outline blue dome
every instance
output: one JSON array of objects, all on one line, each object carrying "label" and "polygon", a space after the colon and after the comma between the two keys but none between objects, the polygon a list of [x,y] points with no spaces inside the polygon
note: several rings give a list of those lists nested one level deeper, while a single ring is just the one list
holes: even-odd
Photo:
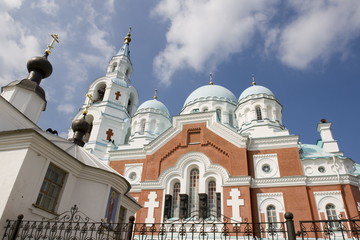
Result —
[{"label": "blue dome", "polygon": [[256,85],[252,85],[254,86],[249,87],[243,91],[239,98],[239,100],[240,100],[248,96],[255,94],[266,94],[271,96],[275,96],[274,95],[268,88],[262,86]]},{"label": "blue dome", "polygon": [[195,101],[204,99],[205,100],[223,100],[235,103],[237,103],[237,100],[235,96],[232,92],[225,88],[221,86],[217,85],[206,85],[197,89],[190,94],[187,98],[184,104],[184,107],[188,104]]},{"label": "blue dome", "polygon": [[155,99],[151,100],[149,100],[143,103],[138,107],[137,112],[139,112],[141,110],[150,109],[159,110],[159,111],[164,113],[168,116],[170,115],[168,110],[166,106],[161,102]]}]

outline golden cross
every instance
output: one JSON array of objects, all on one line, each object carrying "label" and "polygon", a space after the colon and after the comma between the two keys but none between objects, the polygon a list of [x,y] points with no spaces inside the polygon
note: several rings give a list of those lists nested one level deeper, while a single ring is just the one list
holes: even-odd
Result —
[{"label": "golden cross", "polygon": [[155,89],[154,98],[155,99],[157,99],[157,89]]},{"label": "golden cross", "polygon": [[253,73],[252,76],[252,85],[256,85],[255,77]]},{"label": "golden cross", "polygon": [[83,112],[83,114],[87,114],[88,113],[88,109],[91,104],[92,100],[93,102],[92,94],[88,93],[87,95],[86,93],[86,96],[88,100],[88,101]]},{"label": "golden cross", "polygon": [[48,44],[48,48],[45,50],[45,54],[48,56],[51,52],[51,48],[52,49],[55,42],[55,40],[58,44],[59,43],[59,39],[57,34],[51,34],[52,39],[53,38],[50,44],[49,46]]},{"label": "golden cross", "polygon": [[210,80],[209,84],[212,85],[213,85],[213,74],[214,73],[210,72]]}]

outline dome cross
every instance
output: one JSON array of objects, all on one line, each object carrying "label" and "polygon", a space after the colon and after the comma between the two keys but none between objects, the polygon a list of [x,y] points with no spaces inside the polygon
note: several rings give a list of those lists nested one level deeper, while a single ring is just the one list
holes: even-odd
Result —
[{"label": "dome cross", "polygon": [[154,98],[155,99],[157,99],[157,89],[155,89]]},{"label": "dome cross", "polygon": [[256,85],[255,77],[253,73],[252,76],[252,85]]},{"label": "dome cross", "polygon": [[58,34],[51,34],[52,39],[53,38],[50,44],[49,46],[48,44],[48,48],[44,51],[46,52],[44,52],[46,56],[49,56],[50,52],[51,54],[51,49],[54,48],[53,46],[55,42],[59,43],[59,41]]}]

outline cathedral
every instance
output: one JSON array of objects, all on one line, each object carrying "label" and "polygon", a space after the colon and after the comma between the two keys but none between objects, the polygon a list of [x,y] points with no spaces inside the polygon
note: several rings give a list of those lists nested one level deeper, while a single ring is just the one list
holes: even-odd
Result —
[{"label": "cathedral", "polygon": [[[351,158],[344,156],[332,134],[331,123],[324,119],[320,120],[317,127],[320,137],[316,144],[304,144],[299,141],[299,136],[291,134],[282,121],[282,106],[273,91],[256,83],[254,77],[251,85],[238,95],[221,86],[214,84],[211,75],[209,84],[194,90],[185,100],[179,115],[171,117],[166,106],[157,99],[156,92],[154,98],[140,104],[138,93],[131,80],[131,75],[133,70],[130,54],[131,33],[128,33],[120,50],[108,63],[105,76],[96,79],[91,83],[82,107],[78,114],[74,117],[74,121],[84,118],[90,126],[83,134],[82,140],[85,149],[106,163],[127,179],[131,185],[130,195],[143,207],[136,213],[136,223],[155,223],[191,217],[196,214],[204,218],[212,216],[226,216],[235,221],[264,222],[273,222],[284,221],[284,212],[292,212],[297,220],[319,220],[355,217],[359,215],[360,207],[359,177],[360,167]],[[74,131],[69,129],[69,139],[74,139]],[[85,108],[87,115],[83,114]]]}]

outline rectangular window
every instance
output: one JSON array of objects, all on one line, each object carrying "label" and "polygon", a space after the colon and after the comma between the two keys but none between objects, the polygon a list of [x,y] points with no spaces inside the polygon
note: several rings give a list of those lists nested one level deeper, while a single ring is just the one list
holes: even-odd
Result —
[{"label": "rectangular window", "polygon": [[48,168],[43,182],[36,202],[36,206],[48,211],[54,212],[64,181],[66,174],[66,172],[56,166],[52,164],[50,164]]}]

